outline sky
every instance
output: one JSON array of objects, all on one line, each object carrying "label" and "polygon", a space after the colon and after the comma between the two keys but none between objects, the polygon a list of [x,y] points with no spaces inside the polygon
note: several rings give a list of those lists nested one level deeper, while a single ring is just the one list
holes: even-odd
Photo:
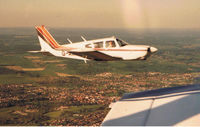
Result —
[{"label": "sky", "polygon": [[200,28],[200,0],[0,0],[0,28],[5,27],[31,27],[44,24],[44,25],[54,27],[77,28]]}]

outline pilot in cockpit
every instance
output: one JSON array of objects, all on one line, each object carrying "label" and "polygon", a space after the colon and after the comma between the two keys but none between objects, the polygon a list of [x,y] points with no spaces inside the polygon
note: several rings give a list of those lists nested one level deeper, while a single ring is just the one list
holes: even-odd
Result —
[{"label": "pilot in cockpit", "polygon": [[107,48],[108,46],[108,48],[115,47],[115,43],[113,41],[109,41],[108,44]]}]

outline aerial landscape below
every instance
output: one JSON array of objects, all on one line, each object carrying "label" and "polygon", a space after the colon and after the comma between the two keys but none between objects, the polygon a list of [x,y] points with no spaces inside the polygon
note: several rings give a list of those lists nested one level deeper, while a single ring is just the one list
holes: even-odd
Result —
[{"label": "aerial landscape below", "polygon": [[37,126],[41,125],[46,126],[62,125],[85,126],[99,126],[110,109],[109,107],[110,103],[119,100],[125,93],[142,91],[175,86],[181,86],[193,84],[200,84],[200,29],[111,29],[96,29],[92,28],[88,29],[84,28],[80,29],[76,28],[51,28],[50,31],[58,42],[62,44],[68,43],[67,38],[75,42],[80,41],[83,34],[86,39],[91,39],[115,36],[122,38],[131,44],[142,45],[149,45],[159,48],[158,52],[154,54],[147,60],[135,61],[89,61],[86,63],[80,60],[74,60],[39,54],[30,53],[27,51],[36,50],[40,50],[39,42],[37,38],[37,34],[34,28],[0,28],[0,117],[0,125],[26,125]]}]

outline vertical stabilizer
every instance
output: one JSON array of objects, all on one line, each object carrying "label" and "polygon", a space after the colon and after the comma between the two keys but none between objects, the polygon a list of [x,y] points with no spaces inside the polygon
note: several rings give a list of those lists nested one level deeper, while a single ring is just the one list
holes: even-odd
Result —
[{"label": "vertical stabilizer", "polygon": [[48,51],[50,48],[55,49],[60,47],[60,46],[52,36],[47,30],[44,26],[44,25],[40,26],[37,26],[35,27],[38,34],[38,38],[41,46],[41,51]]}]

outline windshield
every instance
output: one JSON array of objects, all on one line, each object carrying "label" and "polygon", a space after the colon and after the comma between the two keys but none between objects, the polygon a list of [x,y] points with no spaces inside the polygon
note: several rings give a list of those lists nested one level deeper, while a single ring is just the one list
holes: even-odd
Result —
[{"label": "windshield", "polygon": [[127,45],[127,43],[119,39],[116,39],[120,47]]}]

